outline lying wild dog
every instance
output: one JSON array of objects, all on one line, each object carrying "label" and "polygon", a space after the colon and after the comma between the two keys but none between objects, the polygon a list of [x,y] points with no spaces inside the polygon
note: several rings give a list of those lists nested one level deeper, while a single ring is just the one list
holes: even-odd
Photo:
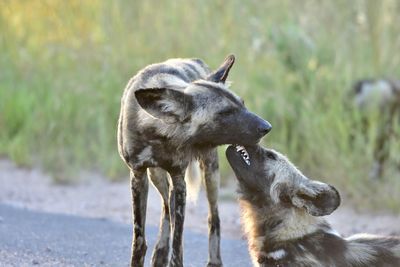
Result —
[{"label": "lying wild dog", "polygon": [[381,119],[378,126],[378,131],[374,146],[374,163],[370,175],[373,178],[379,178],[383,175],[384,165],[389,156],[390,139],[394,131],[393,126],[396,115],[399,116],[400,112],[400,81],[394,80],[380,79],[382,80],[362,80],[358,81],[353,85],[352,94],[356,105],[364,115],[363,132],[367,130],[368,126],[368,121],[366,117],[370,109],[374,110],[378,109],[381,115]]},{"label": "lying wild dog", "polygon": [[255,266],[285,266],[308,267],[371,267],[400,266],[400,238],[394,237],[383,237],[368,235],[357,235],[347,238],[343,238],[335,232],[325,220],[319,216],[327,215],[333,212],[340,204],[340,197],[338,192],[333,186],[316,181],[309,180],[284,156],[276,151],[258,146],[229,146],[226,153],[229,162],[232,167],[239,182],[240,203],[244,228],[248,238],[250,252]]},{"label": "lying wild dog", "polygon": [[171,59],[164,62],[147,66],[130,80],[123,94],[118,129],[118,145],[120,154],[130,170],[133,210],[133,221],[134,227],[133,236],[131,266],[143,266],[146,251],[145,224],[148,187],[147,174],[161,195],[163,208],[160,225],[160,233],[152,256],[152,266],[166,266],[168,262],[170,234],[172,228],[172,253],[169,266],[182,266],[183,262],[182,240],[186,195],[185,172],[189,164],[194,167],[194,161],[199,160],[209,203],[209,257],[208,266],[222,266],[220,254],[220,224],[217,205],[219,178],[216,146],[236,143],[246,145],[258,143],[260,139],[271,130],[271,124],[247,110],[242,100],[228,89],[225,83],[229,72],[234,62],[234,56],[229,56],[217,70],[211,73],[205,63],[198,59]]}]

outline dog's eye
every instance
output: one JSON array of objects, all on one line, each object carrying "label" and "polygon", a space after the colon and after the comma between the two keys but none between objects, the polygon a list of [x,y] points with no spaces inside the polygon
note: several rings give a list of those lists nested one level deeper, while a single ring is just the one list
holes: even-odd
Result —
[{"label": "dog's eye", "polygon": [[266,154],[267,157],[272,160],[277,160],[277,155],[274,153],[270,151],[267,151]]},{"label": "dog's eye", "polygon": [[235,111],[235,109],[233,108],[228,108],[223,110],[222,110],[219,112],[217,113],[222,116],[227,116],[234,113]]}]

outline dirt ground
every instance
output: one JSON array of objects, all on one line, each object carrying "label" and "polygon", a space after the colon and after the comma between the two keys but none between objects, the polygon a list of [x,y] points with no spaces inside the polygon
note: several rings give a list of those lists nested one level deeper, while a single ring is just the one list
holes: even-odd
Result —
[{"label": "dirt ground", "polygon": [[[50,177],[37,169],[26,169],[18,168],[10,160],[0,159],[0,203],[8,204],[33,210],[76,215],[87,217],[104,218],[129,224],[131,220],[131,206],[129,181],[113,183],[94,173],[82,173],[83,181],[77,185],[70,186],[53,184]],[[352,207],[346,206],[344,199],[342,206],[327,218],[337,231],[345,236],[356,233],[363,232],[378,234],[393,234],[400,235],[400,216],[386,213],[358,213]],[[235,185],[221,190],[219,206],[222,231],[222,237],[241,238],[241,231],[239,209],[234,199]],[[207,233],[207,203],[204,192],[202,191],[196,204],[188,203],[186,213],[185,228],[202,233]],[[158,225],[160,213],[160,197],[151,185],[148,200],[147,223],[151,225]],[[2,220],[0,213],[0,221]]]}]

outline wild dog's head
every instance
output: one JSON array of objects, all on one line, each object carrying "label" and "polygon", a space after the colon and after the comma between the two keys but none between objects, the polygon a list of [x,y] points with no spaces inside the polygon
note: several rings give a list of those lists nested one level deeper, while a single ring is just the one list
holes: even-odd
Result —
[{"label": "wild dog's head", "polygon": [[340,197],[338,192],[333,186],[320,182],[310,180],[306,177],[283,155],[271,149],[265,148],[258,146],[229,146],[226,153],[229,162],[236,176],[243,194],[251,196],[255,196],[265,202],[264,205],[278,205],[284,208],[289,208],[304,209],[310,214],[314,216],[323,216],[332,213],[340,204]]},{"label": "wild dog's head", "polygon": [[188,84],[184,90],[178,90],[163,88],[153,89],[144,89],[136,91],[135,95],[140,106],[153,116],[163,121],[167,124],[181,125],[183,129],[179,132],[185,132],[188,142],[196,146],[214,146],[224,144],[239,144],[246,145],[258,143],[261,138],[271,130],[271,124],[247,110],[242,100],[232,92],[228,88],[225,84],[227,78],[230,70],[234,63],[235,57],[232,55],[226,58],[224,62],[219,68],[204,79],[200,79]]}]

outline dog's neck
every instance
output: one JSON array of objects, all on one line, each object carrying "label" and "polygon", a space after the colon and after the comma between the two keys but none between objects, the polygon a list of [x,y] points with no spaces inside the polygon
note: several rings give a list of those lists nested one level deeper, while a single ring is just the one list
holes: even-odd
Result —
[{"label": "dog's neck", "polygon": [[255,266],[259,264],[262,259],[274,258],[275,261],[285,257],[285,251],[280,249],[280,244],[296,240],[319,231],[325,231],[329,233],[333,231],[329,225],[323,218],[312,216],[302,209],[284,207],[281,205],[272,203],[267,201],[262,205],[255,203],[250,199],[240,198],[240,204],[242,215],[242,221],[245,233],[246,233],[252,258]]}]

